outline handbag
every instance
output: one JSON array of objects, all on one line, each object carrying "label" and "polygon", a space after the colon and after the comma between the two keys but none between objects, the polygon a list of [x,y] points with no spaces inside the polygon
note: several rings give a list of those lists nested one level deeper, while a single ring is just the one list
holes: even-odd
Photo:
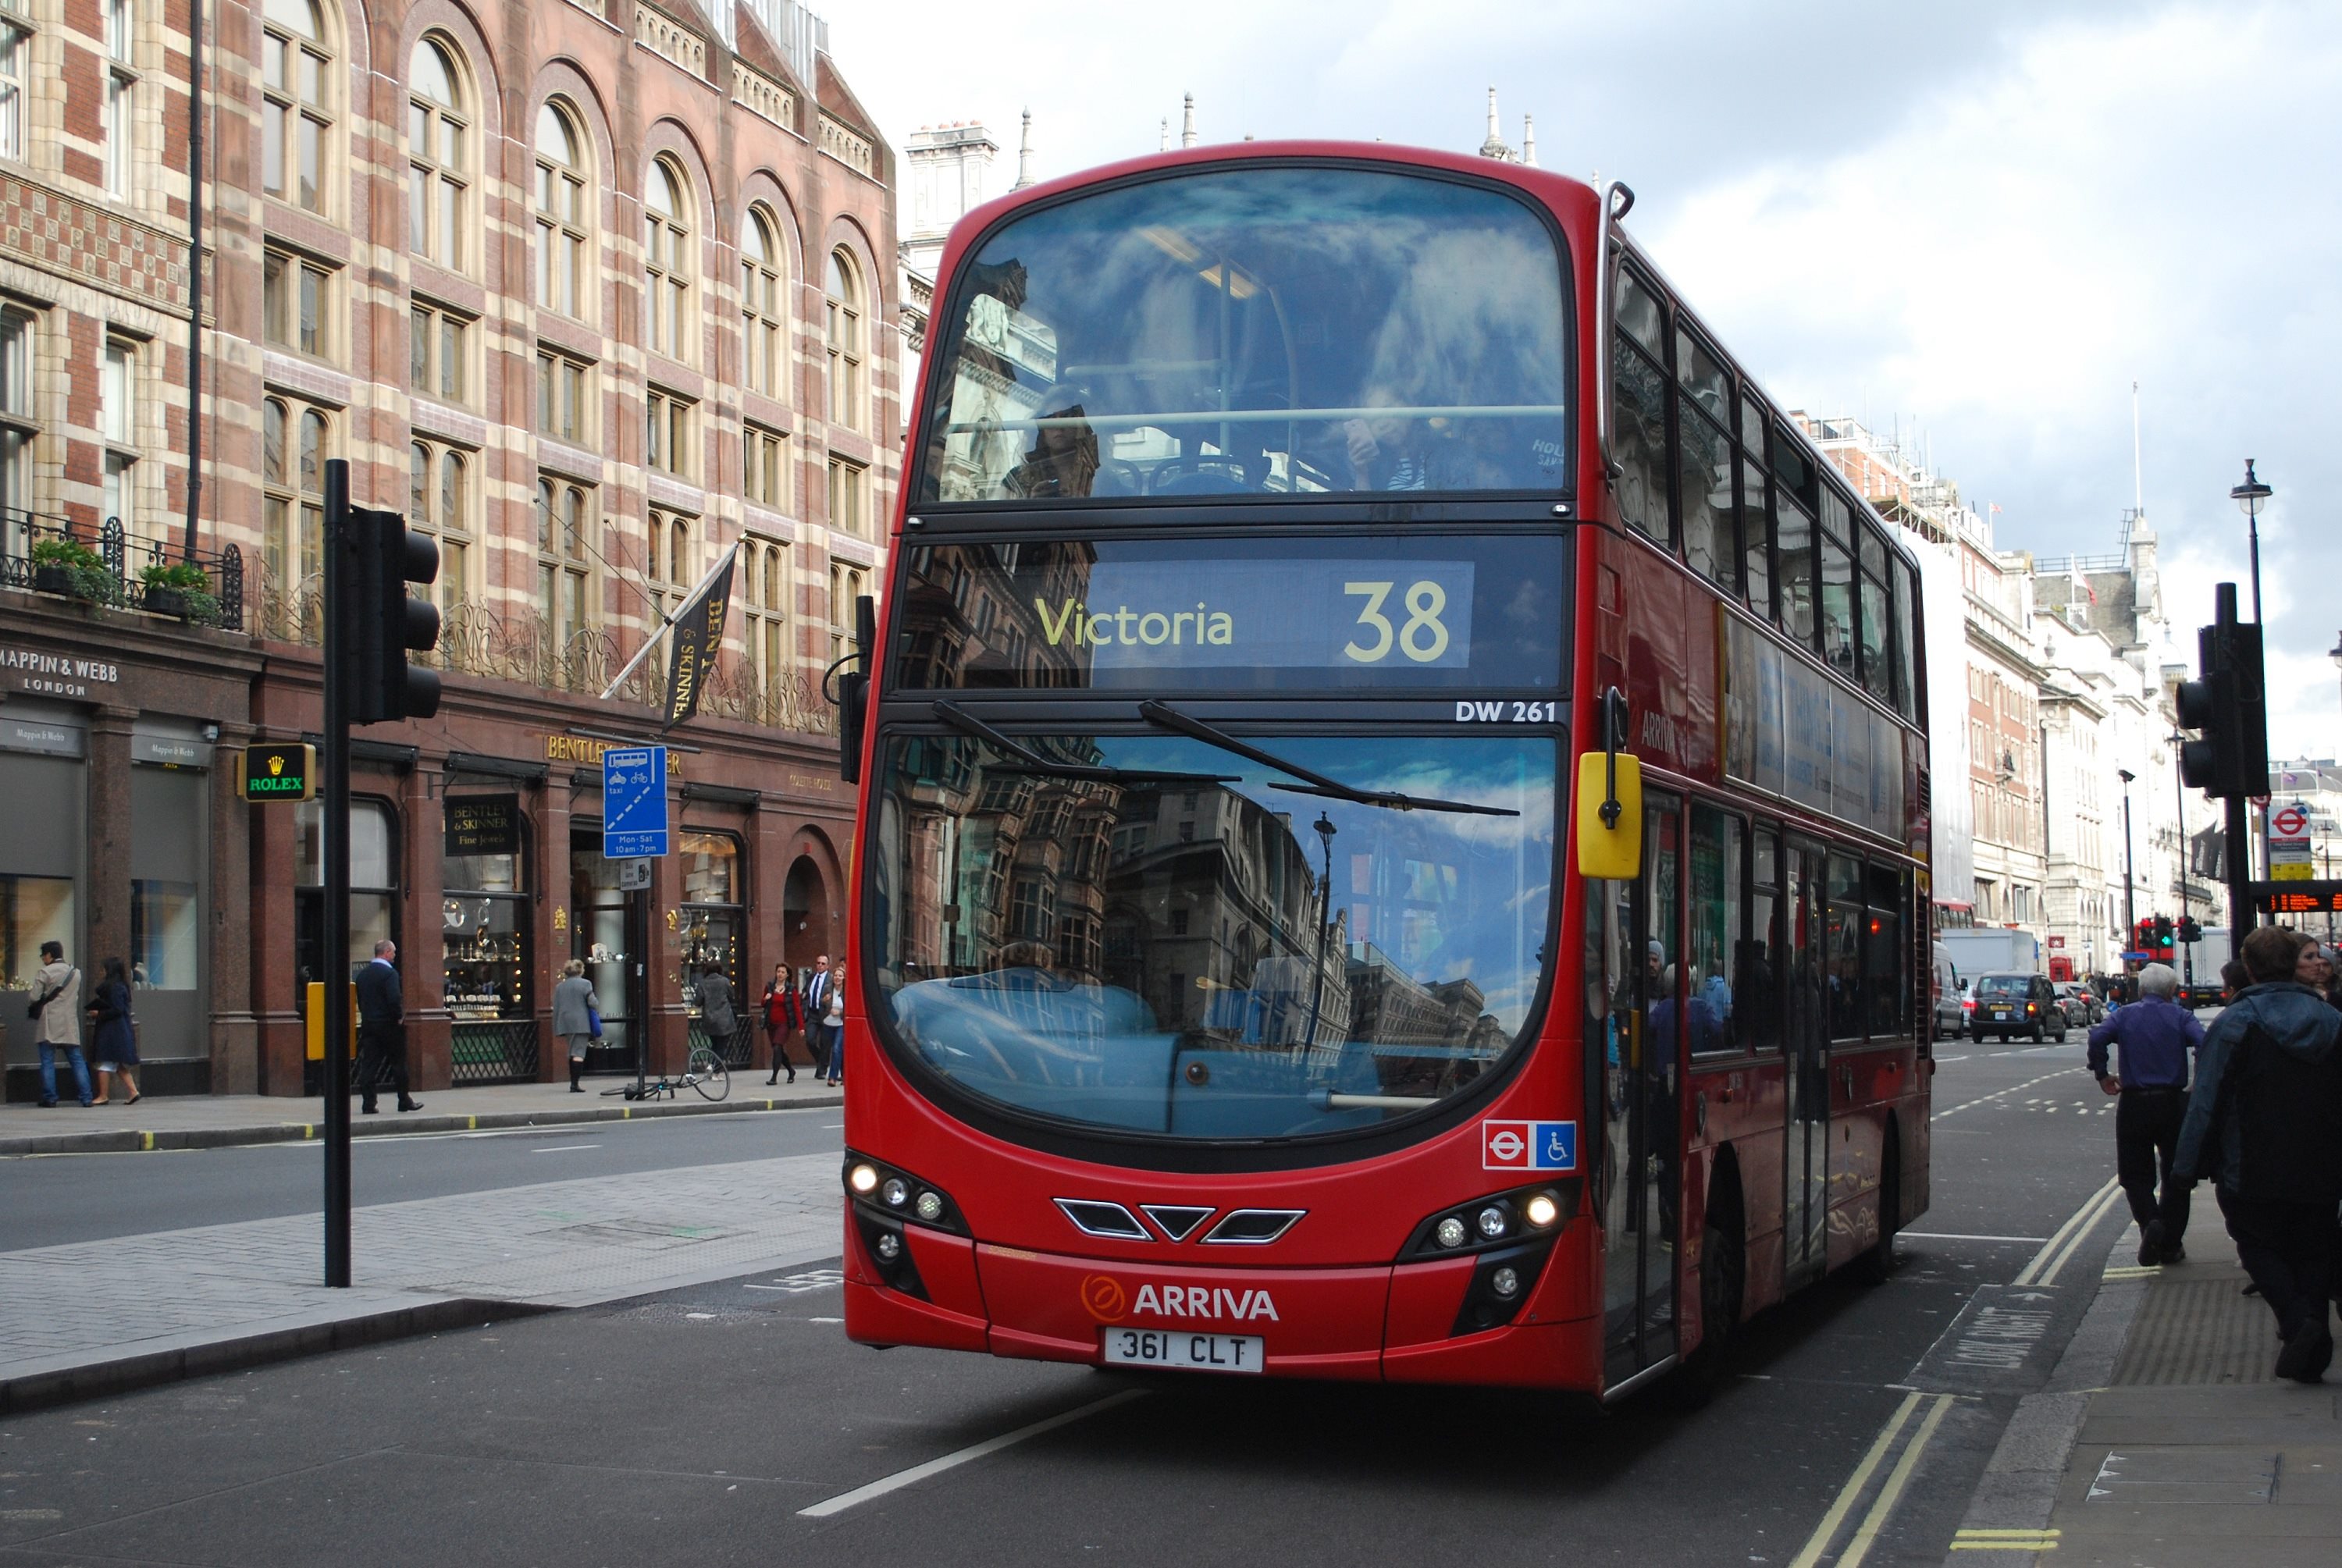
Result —
[{"label": "handbag", "polygon": [[597,1040],[603,1037],[603,1030],[602,1022],[597,1006],[594,1001],[589,999],[586,1009],[590,1037]]}]

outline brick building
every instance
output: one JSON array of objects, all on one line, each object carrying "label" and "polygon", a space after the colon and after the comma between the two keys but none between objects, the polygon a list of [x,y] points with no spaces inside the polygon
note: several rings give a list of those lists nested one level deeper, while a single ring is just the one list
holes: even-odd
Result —
[{"label": "brick building", "polygon": [[[445,702],[434,721],[365,730],[353,769],[357,944],[398,938],[422,1083],[561,1075],[541,1034],[561,964],[586,960],[614,1027],[597,1066],[678,1061],[696,1020],[689,971],[716,963],[744,989],[837,944],[851,818],[819,674],[842,652],[852,597],[875,586],[901,429],[894,158],[830,57],[822,24],[790,0],[559,0],[477,7],[437,0],[223,0],[205,19],[200,204],[190,205],[190,14],[185,0],[0,0],[0,794],[30,805],[0,824],[0,984],[25,984],[39,941],[56,934],[85,967],[119,954],[139,973],[142,1044],[159,1088],[301,1092],[303,980],[336,967],[318,948],[316,808],[236,804],[235,748],[317,729],[324,461],[349,460],[354,500],[403,510],[440,544]],[[636,889],[598,855],[599,750],[653,732],[665,660],[654,657],[608,702],[599,694],[704,570],[740,546],[728,644],[696,721],[675,733],[676,850]],[[10,1095],[28,1094],[29,1044],[10,1025]]]}]

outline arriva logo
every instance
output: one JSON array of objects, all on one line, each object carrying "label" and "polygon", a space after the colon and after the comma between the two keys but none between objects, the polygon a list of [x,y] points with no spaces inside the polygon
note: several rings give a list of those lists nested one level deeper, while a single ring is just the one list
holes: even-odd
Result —
[{"label": "arriva logo", "polygon": [[1121,1320],[1128,1311],[1128,1295],[1120,1283],[1110,1276],[1088,1275],[1082,1283],[1080,1293],[1083,1304],[1098,1322],[1111,1323]]},{"label": "arriva logo", "polygon": [[1142,1284],[1133,1310],[1164,1316],[1182,1318],[1280,1321],[1268,1291],[1163,1285]]}]

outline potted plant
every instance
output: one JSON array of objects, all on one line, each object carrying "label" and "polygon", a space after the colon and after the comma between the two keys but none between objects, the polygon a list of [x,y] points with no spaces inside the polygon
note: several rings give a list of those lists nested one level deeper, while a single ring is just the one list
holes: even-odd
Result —
[{"label": "potted plant", "polygon": [[30,551],[35,589],[93,603],[104,602],[113,596],[111,583],[103,556],[78,540],[67,536],[37,540]]},{"label": "potted plant", "polygon": [[211,592],[208,575],[201,566],[190,561],[152,564],[142,570],[143,607],[149,612],[206,624],[216,616],[217,599]]}]

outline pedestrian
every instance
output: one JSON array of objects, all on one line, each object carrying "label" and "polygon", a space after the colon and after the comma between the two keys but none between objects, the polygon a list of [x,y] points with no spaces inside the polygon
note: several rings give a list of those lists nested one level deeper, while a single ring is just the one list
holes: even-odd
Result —
[{"label": "pedestrian", "polygon": [[93,1104],[91,1081],[81,1043],[81,971],[65,964],[63,944],[53,940],[40,944],[41,966],[35,974],[27,1016],[35,1021],[40,1079],[39,1107],[53,1108],[58,1104],[55,1060],[62,1047],[75,1075],[78,1102],[85,1109]]},{"label": "pedestrian", "polygon": [[703,1025],[711,1045],[718,1054],[729,1060],[729,1047],[740,1027],[728,979],[717,965],[711,964],[703,966],[696,988]]},{"label": "pedestrian", "polygon": [[[2137,977],[2142,999],[2112,1014],[2089,1032],[2086,1064],[2106,1094],[2119,1095],[2116,1133],[2117,1176],[2141,1233],[2137,1261],[2143,1266],[2183,1263],[2191,1197],[2186,1188],[2173,1181],[2173,1164],[2186,1111],[2192,1058],[2203,1046],[2205,1033],[2191,1013],[2175,1001],[2178,976],[2167,964],[2149,964]],[[2108,1072],[2108,1044],[2120,1045],[2118,1073]]]},{"label": "pedestrian", "polygon": [[814,971],[808,978],[803,995],[802,1015],[806,1021],[808,1047],[814,1058],[816,1078],[828,1078],[831,1040],[826,1021],[828,1004],[834,989],[828,954],[816,955]]},{"label": "pedestrian", "polygon": [[827,989],[827,999],[823,1019],[828,1062],[827,1084],[834,1087],[841,1084],[844,1051],[845,1005],[843,989],[833,981]]},{"label": "pedestrian", "polygon": [[2223,1006],[2229,1004],[2251,983],[2245,966],[2239,960],[2232,959],[2222,964],[2221,980],[2223,994]]},{"label": "pedestrian", "polygon": [[98,1085],[93,1104],[111,1104],[111,1084],[117,1079],[127,1096],[125,1104],[135,1104],[143,1097],[134,1076],[138,1064],[132,993],[125,964],[119,957],[107,957],[101,964],[101,978],[88,1007],[95,1027],[92,1044]]},{"label": "pedestrian", "polygon": [[2277,1376],[2311,1383],[2321,1381],[2334,1351],[2327,1316],[2336,1260],[2336,1212],[2342,1200],[2342,1016],[2296,978],[2301,937],[2290,931],[2263,926],[2247,936],[2241,956],[2252,982],[2207,1030],[2174,1166],[2175,1179],[2210,1176],[2241,1262],[2277,1321],[2283,1345],[2275,1367]]},{"label": "pedestrian", "polygon": [[795,983],[786,964],[777,964],[760,1001],[760,1011],[772,1049],[772,1071],[766,1083],[775,1084],[785,1070],[791,1084],[796,1077],[794,1064],[787,1060],[786,1047],[789,1034],[804,1027],[804,1011]]},{"label": "pedestrian", "polygon": [[2342,1005],[2337,1003],[2335,991],[2336,969],[2330,952],[2317,941],[2304,937],[2297,962],[2295,978],[2317,993],[2331,1005]]},{"label": "pedestrian", "polygon": [[397,945],[387,938],[375,942],[373,959],[359,971],[356,983],[360,1015],[357,1067],[363,1114],[376,1114],[379,1083],[386,1075],[395,1091],[397,1110],[403,1114],[423,1108],[410,1096],[404,1033],[402,984],[395,964]]},{"label": "pedestrian", "polygon": [[566,1042],[570,1078],[570,1092],[583,1094],[582,1077],[589,1044],[600,1035],[594,984],[584,977],[584,963],[573,957],[564,964],[563,979],[555,984],[552,999],[552,1026],[554,1034]]}]

